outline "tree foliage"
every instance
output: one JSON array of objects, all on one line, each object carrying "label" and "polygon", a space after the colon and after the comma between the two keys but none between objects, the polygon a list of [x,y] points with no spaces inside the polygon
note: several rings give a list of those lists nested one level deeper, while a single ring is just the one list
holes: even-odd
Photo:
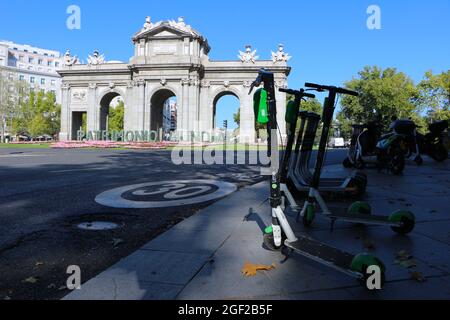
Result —
[{"label": "tree foliage", "polygon": [[27,133],[34,137],[42,135],[48,135],[53,136],[59,133],[60,129],[60,122],[61,106],[56,103],[56,97],[53,93],[40,91],[36,92],[33,90],[29,90],[27,97],[23,98],[24,100],[14,118],[12,130],[14,134]]},{"label": "tree foliage", "polygon": [[425,79],[418,84],[419,95],[416,102],[419,108],[425,112],[429,121],[444,120],[450,120],[450,70],[437,75],[434,75],[432,71],[426,72]]},{"label": "tree foliage", "polygon": [[376,67],[365,67],[358,75],[359,77],[347,82],[346,87],[352,90],[359,92],[360,96],[356,97],[344,95],[341,102],[342,112],[346,118],[357,122],[364,123],[379,118],[384,120],[385,125],[393,115],[399,118],[409,118],[416,112],[416,106],[413,101],[418,95],[418,91],[412,80],[402,72],[399,72],[394,68],[383,69]]},{"label": "tree foliage", "polygon": [[124,102],[120,101],[115,108],[110,106],[109,111],[109,132],[111,133],[114,131],[119,131],[123,130],[124,126],[124,115],[125,109]]}]

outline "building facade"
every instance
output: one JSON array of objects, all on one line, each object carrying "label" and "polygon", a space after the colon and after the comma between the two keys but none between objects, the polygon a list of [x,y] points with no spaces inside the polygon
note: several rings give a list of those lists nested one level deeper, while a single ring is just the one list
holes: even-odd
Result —
[{"label": "building facade", "polygon": [[63,60],[60,52],[19,44],[9,41],[0,41],[0,67],[3,75],[14,81],[26,81],[34,90],[43,90],[46,92],[53,92],[56,96],[56,102],[61,104],[61,78],[57,71],[58,69],[62,68]]},{"label": "building facade", "polygon": [[[177,102],[176,115],[177,136],[184,140],[189,138],[193,132],[208,135],[214,132],[216,107],[218,100],[225,95],[233,95],[240,100],[240,141],[255,142],[255,119],[253,109],[253,99],[248,90],[262,67],[274,72],[277,87],[286,87],[290,69],[287,64],[290,57],[285,53],[281,44],[277,53],[272,53],[272,60],[260,60],[248,45],[245,52],[239,52],[239,60],[221,61],[211,61],[208,55],[211,49],[207,39],[180,18],[176,21],[164,21],[153,23],[148,16],[143,28],[131,38],[136,51],[128,63],[108,62],[96,51],[88,60],[88,64],[78,64],[76,59],[66,54],[64,68],[58,71],[62,77],[62,91],[61,140],[76,140],[82,123],[83,115],[87,114],[87,130],[93,133],[107,130],[109,104],[118,96],[122,97],[125,105],[124,132],[160,131],[164,125],[164,105],[168,99],[175,97]],[[277,92],[278,112],[281,132],[285,135],[284,116],[286,97],[284,93]]]}]

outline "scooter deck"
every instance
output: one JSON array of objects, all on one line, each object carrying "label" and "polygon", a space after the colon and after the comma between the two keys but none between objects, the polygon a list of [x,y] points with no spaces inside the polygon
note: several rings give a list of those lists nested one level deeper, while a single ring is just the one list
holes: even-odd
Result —
[{"label": "scooter deck", "polygon": [[[350,181],[350,179],[346,178],[346,179],[320,180],[320,189],[321,191],[329,193],[329,192],[342,193],[349,192],[348,186]],[[295,189],[299,192],[308,192],[310,188],[310,185],[298,180],[299,179],[294,179],[290,176],[290,180],[295,187]]]},{"label": "scooter deck", "polygon": [[317,262],[332,268],[356,278],[362,278],[363,275],[350,269],[352,262],[355,257],[355,255],[343,251],[307,237],[301,235],[297,241],[291,243],[287,241],[285,243],[286,247],[290,248],[295,252]]},{"label": "scooter deck", "polygon": [[376,215],[358,214],[348,214],[344,213],[340,214],[332,214],[324,215],[333,220],[342,220],[348,222],[366,224],[389,226],[401,226],[401,222],[393,222],[389,220],[389,217],[385,216]]}]

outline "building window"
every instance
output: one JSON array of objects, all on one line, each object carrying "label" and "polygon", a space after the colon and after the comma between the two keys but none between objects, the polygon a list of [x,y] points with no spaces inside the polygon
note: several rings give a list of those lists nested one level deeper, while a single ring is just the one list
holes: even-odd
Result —
[{"label": "building window", "polygon": [[59,67],[60,65],[60,63],[59,62],[55,62],[55,67]]},{"label": "building window", "polygon": [[24,56],[20,55],[22,56],[19,56],[19,61],[23,62],[24,60]]},{"label": "building window", "polygon": [[56,81],[55,80],[51,80],[51,85],[54,86],[56,85]]},{"label": "building window", "polygon": [[43,64],[43,60],[41,59],[39,59],[38,62],[39,65],[42,65]]},{"label": "building window", "polygon": [[46,81],[45,78],[41,78],[40,84],[43,85],[45,85]]},{"label": "building window", "polygon": [[52,61],[48,61],[47,65],[50,66],[52,66]]},{"label": "building window", "polygon": [[29,62],[30,64],[34,63],[34,58],[33,57],[29,57]]},{"label": "building window", "polygon": [[54,95],[56,96],[56,91],[54,90],[49,91]]},{"label": "building window", "polygon": [[34,84],[35,82],[35,77],[31,76],[30,79],[30,83]]},{"label": "building window", "polygon": [[9,80],[13,80],[13,73],[9,73]]},{"label": "building window", "polygon": [[19,75],[19,80],[22,81],[25,79],[24,75]]}]

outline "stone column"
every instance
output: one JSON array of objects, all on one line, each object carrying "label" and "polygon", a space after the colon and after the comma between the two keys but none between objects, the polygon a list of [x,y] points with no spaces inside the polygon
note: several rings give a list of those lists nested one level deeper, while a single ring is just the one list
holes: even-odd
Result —
[{"label": "stone column", "polygon": [[193,131],[197,134],[198,134],[199,128],[199,123],[200,119],[199,114],[199,83],[197,79],[195,79],[190,81],[189,92],[189,118],[188,129],[189,131]]},{"label": "stone column", "polygon": [[210,105],[210,83],[207,81],[202,81],[200,86],[199,109],[199,116],[200,124],[199,128],[201,132],[206,132],[209,134],[213,134],[213,129],[212,120],[213,114],[212,105]]},{"label": "stone column", "polygon": [[100,111],[100,107],[97,103],[97,84],[95,83],[89,83],[88,87],[87,104],[87,131],[91,132],[99,130],[100,127],[99,120],[98,116]]},{"label": "stone column", "polygon": [[154,85],[153,86],[148,82],[147,81],[145,87],[145,91],[144,110],[145,110],[144,115],[145,113],[144,122],[144,130],[149,131],[152,129],[152,120],[153,122],[152,115],[152,108],[151,101],[152,97],[150,95]]},{"label": "stone column", "polygon": [[145,101],[145,88],[146,84],[144,80],[138,80],[137,85],[137,87],[138,91],[136,104],[138,109],[137,118],[138,116],[138,130],[143,131],[141,130],[145,130],[146,117],[150,117],[150,115],[146,113],[145,106],[146,106]]},{"label": "stone column", "polygon": [[70,136],[72,131],[72,127],[70,123],[70,102],[69,98],[70,92],[70,85],[66,83],[63,83],[61,89],[62,87],[61,109],[61,128],[59,136],[60,141],[67,141],[71,138]]},{"label": "stone column", "polygon": [[136,127],[134,121],[133,116],[136,112],[134,100],[134,81],[130,81],[127,83],[126,92],[126,98],[124,97],[125,104],[124,117],[124,132],[131,131]]},{"label": "stone column", "polygon": [[242,91],[241,95],[240,104],[241,102],[240,111],[240,142],[243,143],[249,142],[250,143],[255,143],[256,139],[255,128],[255,119],[253,107],[253,96],[248,94],[249,87],[247,83],[245,83],[241,90]]},{"label": "stone column", "polygon": [[180,122],[181,126],[178,130],[179,130],[179,133],[183,139],[184,140],[188,139],[189,135],[188,131],[189,129],[189,114],[190,110],[189,101],[189,79],[186,78],[181,80],[182,89],[181,106],[180,114],[181,116]]}]

